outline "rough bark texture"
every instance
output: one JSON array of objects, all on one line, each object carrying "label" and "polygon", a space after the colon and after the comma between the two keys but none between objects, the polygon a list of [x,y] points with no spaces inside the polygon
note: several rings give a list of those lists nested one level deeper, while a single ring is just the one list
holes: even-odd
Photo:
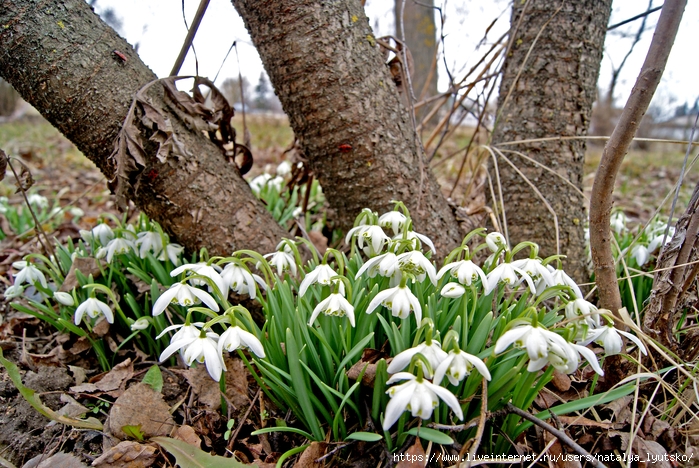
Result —
[{"label": "rough bark texture", "polygon": [[244,20],[301,146],[331,205],[339,228],[351,227],[357,213],[365,206],[379,211],[392,208],[391,200],[402,200],[410,208],[417,230],[432,237],[440,255],[446,255],[461,237],[454,215],[440,192],[439,186],[425,164],[407,113],[400,103],[398,94],[383,60],[360,2],[353,0],[324,1],[310,0],[232,0]]},{"label": "rough bark texture", "polygon": [[[611,0],[583,0],[572,2],[564,0],[531,0],[527,2],[514,2],[512,24],[517,25],[504,66],[499,98],[499,116],[493,138],[495,144],[533,138],[585,135],[588,128],[602,53],[606,27],[611,9]],[[583,196],[557,176],[561,176],[582,190],[582,184],[585,143],[580,139],[558,142],[534,143],[505,147],[520,151],[556,172],[556,176],[514,155],[508,155],[548,201],[557,214],[560,232],[560,253],[567,255],[564,267],[578,282],[588,278],[585,259],[583,227],[586,219]],[[527,239],[538,243],[544,256],[557,253],[553,218],[539,198],[513,169],[501,162],[499,166],[510,239],[513,244]],[[531,51],[531,47],[541,29],[545,28]]]},{"label": "rough bark texture", "polygon": [[[437,72],[433,68],[436,52],[436,30],[435,19],[434,0],[404,0],[402,21],[401,20],[401,5],[403,0],[397,0],[395,6],[396,36],[399,40],[404,37],[413,59],[412,87],[416,98],[420,100],[437,94]],[[429,81],[425,88],[428,77]]]},{"label": "rough bark texture", "polygon": [[[111,179],[115,172],[114,161],[109,159],[118,132],[136,92],[156,77],[140,60],[131,47],[95,15],[84,0],[0,0],[0,74],[69,139]],[[172,123],[178,139],[183,143],[191,157],[183,158],[172,157],[160,164],[155,157],[155,145],[147,149],[145,171],[148,175],[132,198],[136,205],[154,219],[191,251],[207,246],[213,254],[229,255],[235,249],[250,248],[270,252],[285,233],[252,194],[235,166],[227,162],[216,146],[200,133],[189,129],[164,103],[162,87],[156,84],[152,98],[155,105],[163,108]]]}]

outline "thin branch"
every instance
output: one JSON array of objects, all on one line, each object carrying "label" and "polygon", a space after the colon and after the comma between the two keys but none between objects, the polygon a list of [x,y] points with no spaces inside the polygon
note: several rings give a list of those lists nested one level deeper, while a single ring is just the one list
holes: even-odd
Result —
[{"label": "thin branch", "polygon": [[210,0],[201,0],[201,1],[194,18],[191,26],[189,29],[179,54],[171,71],[169,76],[175,76],[179,74],[180,70],[195,36],[200,25],[201,21],[208,6]]},{"label": "thin branch", "polygon": [[487,381],[484,376],[482,379],[481,406],[481,412],[476,435],[473,443],[469,451],[469,456],[466,463],[466,468],[471,468],[471,464],[481,443],[482,437],[485,430],[485,426],[488,414],[488,400]]},{"label": "thin branch", "polygon": [[645,12],[615,24],[608,27],[606,31],[610,31],[624,25],[634,21],[638,19],[643,18],[663,8],[663,5],[657,7],[649,9]]},{"label": "thin branch", "polygon": [[621,298],[616,279],[616,274],[611,246],[610,220],[612,205],[612,195],[617,172],[629,147],[659,83],[675,38],[687,0],[667,0],[663,7],[649,51],[631,94],[618,123],[604,149],[598,170],[593,184],[590,208],[590,238],[592,257],[599,290],[601,307],[609,309],[616,315],[621,307]]}]

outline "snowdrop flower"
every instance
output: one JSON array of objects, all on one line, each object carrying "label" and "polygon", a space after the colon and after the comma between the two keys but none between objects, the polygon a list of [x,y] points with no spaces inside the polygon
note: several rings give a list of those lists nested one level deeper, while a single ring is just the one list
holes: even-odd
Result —
[{"label": "snowdrop flower", "polygon": [[355,327],[354,308],[341,293],[337,292],[329,295],[326,299],[322,301],[315,307],[309,320],[309,327],[321,313],[321,312],[326,315],[342,317],[346,315],[347,316],[352,327]]},{"label": "snowdrop flower", "polygon": [[266,288],[267,286],[263,279],[259,276],[251,273],[245,268],[235,263],[229,263],[223,270],[220,275],[224,281],[227,288],[230,288],[238,294],[243,295],[247,294],[252,299],[256,299],[257,289],[255,283],[257,282],[262,288]]},{"label": "snowdrop flower", "polygon": [[107,245],[107,243],[115,237],[114,233],[110,227],[106,224],[102,223],[97,225],[90,231],[81,230],[80,234],[84,241],[88,243],[96,239],[101,246]]},{"label": "snowdrop flower", "polygon": [[492,252],[497,252],[501,248],[507,248],[507,242],[505,238],[501,233],[497,232],[492,232],[486,235],[485,241],[488,248]]},{"label": "snowdrop flower", "polygon": [[382,427],[386,431],[390,429],[405,410],[411,411],[412,416],[427,419],[431,417],[434,409],[438,404],[441,398],[453,411],[459,420],[463,420],[463,414],[457,398],[446,389],[406,372],[401,372],[394,375],[388,380],[386,384],[392,384],[403,379],[408,381],[390,388],[386,393],[392,398],[387,405]]},{"label": "snowdrop flower", "polygon": [[631,255],[635,260],[638,266],[642,266],[647,263],[650,257],[650,249],[643,245],[639,244],[635,244],[631,250]]},{"label": "snowdrop flower", "polygon": [[75,316],[74,321],[75,325],[79,325],[85,313],[92,318],[96,318],[100,314],[104,315],[108,323],[112,324],[114,320],[113,314],[111,308],[105,303],[93,297],[89,298],[79,305],[75,312]]},{"label": "snowdrop flower", "polygon": [[622,232],[626,227],[626,216],[622,211],[617,211],[611,215],[610,220],[610,225],[613,230],[620,236]]},{"label": "snowdrop flower", "polygon": [[358,271],[354,278],[357,279],[366,271],[370,277],[374,278],[378,272],[381,276],[394,278],[395,277],[400,278],[401,273],[398,267],[397,256],[392,252],[387,252],[387,253],[370,258]]},{"label": "snowdrop flower", "polygon": [[434,266],[424,255],[421,251],[415,250],[398,255],[396,259],[398,266],[403,272],[413,274],[419,282],[424,281],[426,273],[433,285],[437,285],[436,271]]},{"label": "snowdrop flower", "polygon": [[621,352],[623,345],[620,334],[624,336],[636,344],[644,355],[648,355],[646,349],[642,342],[637,337],[630,333],[616,329],[610,324],[589,331],[585,340],[579,344],[586,345],[592,342],[594,342],[604,347],[605,353],[608,355],[613,355],[618,354]]},{"label": "snowdrop flower", "polygon": [[407,349],[395,356],[387,368],[387,373],[394,374],[406,368],[411,362],[413,357],[418,353],[425,357],[432,369],[428,369],[421,360],[420,362],[424,375],[431,378],[435,369],[447,358],[447,353],[441,347],[440,343],[432,339],[429,345],[424,342],[415,347]]},{"label": "snowdrop flower", "polygon": [[267,183],[272,178],[270,174],[264,173],[252,179],[249,183],[250,188],[254,193],[258,195],[262,189]]},{"label": "snowdrop flower", "polygon": [[540,369],[546,364],[549,352],[549,348],[554,345],[564,350],[560,353],[567,355],[565,352],[568,345],[567,341],[559,335],[544,328],[527,325],[520,325],[504,333],[497,341],[494,350],[495,354],[499,354],[512,344],[516,347],[521,348],[526,350],[530,360],[528,371],[533,372]]},{"label": "snowdrop flower", "polygon": [[408,219],[404,214],[399,211],[393,211],[382,214],[379,218],[379,225],[384,228],[388,228],[390,227],[393,231],[394,235],[398,236]]},{"label": "snowdrop flower", "polygon": [[582,298],[584,297],[579,287],[575,281],[561,269],[554,269],[549,265],[552,276],[554,281],[554,285],[561,285],[570,287],[573,293],[576,298]]},{"label": "snowdrop flower", "polygon": [[441,268],[437,274],[437,278],[441,279],[445,273],[449,272],[451,276],[457,279],[461,284],[469,286],[480,277],[485,290],[488,288],[488,281],[486,276],[482,269],[470,260],[462,260],[460,261],[450,263]]},{"label": "snowdrop flower", "polygon": [[56,291],[58,292],[54,292],[53,297],[55,300],[61,304],[68,306],[73,306],[74,304],[74,299],[72,295],[68,293],[64,292],[62,292]]},{"label": "snowdrop flower", "polygon": [[547,267],[543,265],[540,259],[527,258],[513,261],[512,266],[519,268],[530,276],[534,282],[543,281],[544,283],[544,287],[553,286],[555,283],[553,276]]},{"label": "snowdrop flower", "polygon": [[185,283],[177,283],[172,285],[169,289],[162,293],[153,306],[152,315],[155,316],[160,315],[167,307],[170,303],[177,303],[182,306],[188,307],[200,302],[204,302],[208,307],[217,312],[219,311],[219,306],[211,295],[207,292],[191,286]]},{"label": "snowdrop flower", "polygon": [[462,296],[465,292],[465,288],[459,283],[449,282],[444,286],[440,292],[441,296],[449,298],[457,298]]},{"label": "snowdrop flower", "polygon": [[306,275],[300,285],[298,295],[300,297],[304,295],[309,287],[313,284],[318,283],[326,286],[331,284],[331,278],[337,276],[338,276],[334,269],[326,264],[320,264],[312,271],[307,274]]},{"label": "snowdrop flower", "polygon": [[284,251],[279,251],[264,255],[264,258],[269,258],[268,262],[271,266],[276,268],[278,277],[282,277],[284,271],[288,271],[295,276],[297,272],[297,265],[294,256],[290,252]]},{"label": "snowdrop flower", "polygon": [[[200,275],[211,279],[218,289],[221,294],[224,298],[228,296],[228,289],[227,285],[219,273],[220,267],[209,265],[203,261],[195,264],[185,264],[178,267],[171,271],[170,276],[175,277],[186,271],[190,271],[197,275]],[[207,285],[211,292],[211,288],[207,282],[201,279],[195,278],[188,279],[191,284],[200,286]]]},{"label": "snowdrop flower", "polygon": [[43,288],[48,288],[48,285],[44,275],[39,269],[32,264],[26,261],[18,261],[12,263],[13,268],[20,270],[18,273],[14,274],[15,278],[14,285],[20,285],[25,284],[33,285],[37,282],[41,284]]},{"label": "snowdrop flower", "polygon": [[[348,232],[345,241],[348,245],[353,236],[357,236],[357,244],[359,248],[364,250],[365,254],[370,257],[376,256],[382,251],[384,244],[391,240],[385,233],[379,225],[361,225],[353,228]],[[367,246],[365,248],[365,241],[367,242]]]},{"label": "snowdrop flower", "polygon": [[[436,250],[434,245],[430,238],[422,234],[412,231],[406,232],[407,240],[412,241],[412,248],[416,250],[420,247],[417,241],[421,242],[429,247],[433,254],[436,254]],[[393,240],[400,240],[404,237],[400,234],[394,237]]]},{"label": "snowdrop flower", "polygon": [[188,331],[179,336],[174,335],[169,346],[164,350],[159,359],[162,362],[169,358],[175,351],[182,351],[182,355],[186,364],[190,366],[196,361],[200,363],[205,363],[208,372],[212,379],[219,382],[224,366],[222,358],[217,349],[217,345],[218,335],[213,332],[202,333],[200,330],[193,334],[191,329],[187,329]]},{"label": "snowdrop flower", "polygon": [[286,161],[283,161],[277,166],[276,171],[277,176],[285,177],[286,176],[290,174],[291,174],[291,170],[292,168],[291,163],[285,160]]},{"label": "snowdrop flower", "polygon": [[[178,340],[183,339],[187,337],[197,337],[200,333],[200,328],[204,327],[204,322],[197,322],[190,324],[178,324],[169,326],[164,329],[160,334],[156,336],[156,339],[159,339],[172,330],[179,329],[171,338],[171,343]],[[171,354],[170,352],[167,357]],[[164,359],[160,359],[161,361]]]},{"label": "snowdrop flower", "polygon": [[441,383],[445,375],[452,385],[458,385],[465,377],[469,375],[475,366],[479,373],[489,381],[491,380],[491,375],[487,367],[483,361],[475,356],[458,349],[454,350],[450,350],[448,354],[437,367],[434,374],[433,382]]},{"label": "snowdrop flower", "polygon": [[131,324],[130,329],[133,331],[142,330],[146,329],[150,326],[150,322],[147,317],[141,317],[133,323]]},{"label": "snowdrop flower", "polygon": [[[486,295],[493,291],[500,282],[509,285],[513,287],[525,280],[532,294],[536,294],[536,288],[531,277],[525,272],[511,263],[501,263],[487,275],[487,281],[484,285]],[[521,277],[518,279],[517,274]]]},{"label": "snowdrop flower", "polygon": [[137,237],[135,244],[138,248],[140,258],[145,259],[148,253],[152,252],[154,256],[158,256],[161,252],[163,248],[162,238],[159,232],[145,231],[137,233]]},{"label": "snowdrop flower", "polygon": [[247,348],[260,358],[264,358],[265,356],[263,346],[258,338],[251,333],[237,326],[231,326],[218,338],[218,354],[222,355],[224,350],[230,352],[232,352],[239,348],[243,347]]},{"label": "snowdrop flower", "polygon": [[158,257],[158,260],[165,261],[166,256],[175,267],[179,266],[181,262],[179,257],[184,250],[184,247],[176,243],[171,243],[166,245]]},{"label": "snowdrop flower", "polygon": [[114,238],[108,242],[107,246],[99,249],[96,255],[96,258],[102,258],[106,256],[107,263],[111,263],[114,255],[118,255],[127,253],[135,248],[134,247],[133,242],[127,239],[123,238]]},{"label": "snowdrop flower", "polygon": [[37,207],[41,209],[47,209],[49,203],[47,198],[36,193],[28,195],[27,199],[29,204]]},{"label": "snowdrop flower", "polygon": [[23,286],[19,284],[14,284],[14,285],[7,287],[4,293],[5,300],[6,299],[13,299],[21,296],[24,292],[24,286]]},{"label": "snowdrop flower", "polygon": [[[675,231],[675,227],[670,227],[668,234],[666,239],[665,236],[665,228],[663,225],[661,233],[654,236],[651,240],[648,246],[648,251],[652,253],[656,251],[661,245],[666,245],[671,241],[674,235]],[[663,244],[663,239],[665,239],[665,243]]]},{"label": "snowdrop flower", "polygon": [[416,322],[420,325],[422,318],[422,310],[418,298],[405,286],[398,286],[379,292],[370,303],[367,308],[366,313],[372,313],[380,304],[391,310],[393,316],[397,316],[403,319],[407,318],[411,311],[414,311]]},{"label": "snowdrop flower", "polygon": [[582,298],[576,298],[566,304],[565,309],[566,318],[570,320],[575,320],[582,317],[588,326],[592,328],[596,328],[600,326],[599,312],[596,306]]}]

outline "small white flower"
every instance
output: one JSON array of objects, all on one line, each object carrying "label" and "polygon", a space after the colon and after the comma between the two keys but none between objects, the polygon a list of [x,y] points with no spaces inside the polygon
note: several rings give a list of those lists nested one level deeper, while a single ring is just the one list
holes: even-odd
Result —
[{"label": "small white flower", "polygon": [[[407,240],[412,241],[412,247],[415,251],[421,247],[418,243],[419,242],[428,246],[434,255],[436,254],[436,250],[434,245],[430,238],[422,234],[412,231],[407,231]],[[393,240],[401,240],[403,237],[402,233],[398,235],[394,236]]]},{"label": "small white flower", "polygon": [[392,211],[382,214],[379,218],[379,225],[384,228],[391,228],[396,236],[401,232],[407,220],[407,218],[404,214],[399,211]]},{"label": "small white flower", "polygon": [[319,303],[315,308],[309,320],[309,327],[322,312],[325,315],[336,316],[341,317],[346,315],[347,316],[352,327],[355,327],[354,308],[345,298],[341,293],[332,293],[324,300]]},{"label": "small white flower", "polygon": [[27,199],[29,204],[42,209],[47,209],[49,203],[47,198],[35,193],[28,195]]},{"label": "small white flower", "polygon": [[298,295],[299,297],[303,296],[312,284],[317,283],[327,286],[331,284],[330,278],[338,276],[334,269],[326,264],[320,264],[312,271],[305,276],[299,287],[299,291]]},{"label": "small white flower", "polygon": [[461,350],[450,350],[446,358],[444,358],[435,371],[433,382],[440,384],[445,375],[452,385],[458,385],[465,377],[469,375],[474,367],[476,368],[481,375],[490,381],[491,375],[487,367],[483,361],[476,356],[472,355]]},{"label": "small white flower", "polygon": [[17,261],[12,264],[13,267],[20,270],[18,273],[14,274],[15,278],[14,285],[20,285],[25,284],[33,285],[37,282],[41,284],[43,288],[48,288],[48,285],[44,275],[39,269],[29,262],[23,261]]},{"label": "small white flower", "polygon": [[232,352],[239,348],[243,347],[247,348],[260,358],[264,358],[265,356],[263,346],[258,338],[251,333],[237,326],[232,326],[227,329],[220,337],[218,341],[218,353],[222,355],[224,349],[229,352]]},{"label": "small white flower", "polygon": [[422,310],[418,298],[405,286],[398,286],[379,292],[370,303],[367,308],[366,313],[372,313],[380,304],[391,310],[393,316],[397,316],[403,319],[407,318],[411,311],[414,311],[417,324],[421,324],[422,314]]},{"label": "small white flower", "polygon": [[113,313],[109,305],[95,298],[89,298],[79,305],[75,312],[75,316],[74,321],[76,325],[80,324],[84,314],[86,314],[92,318],[96,318],[100,314],[104,315],[108,323],[112,324],[114,321]]},{"label": "small white flower", "polygon": [[459,283],[449,282],[444,286],[440,292],[441,296],[449,298],[457,298],[462,296],[465,292],[465,288]]},{"label": "small white flower", "polygon": [[643,245],[639,244],[635,244],[631,250],[631,255],[635,260],[638,266],[642,266],[646,264],[650,257],[650,249]]},{"label": "small white flower", "polygon": [[61,304],[68,306],[73,306],[74,304],[74,299],[72,295],[68,293],[64,292],[62,292],[56,291],[58,292],[54,292],[53,297],[55,300]]},{"label": "small white flower", "polygon": [[285,251],[279,251],[264,255],[264,258],[269,258],[268,263],[277,270],[277,274],[281,279],[284,271],[289,271],[291,275],[295,276],[297,273],[297,267],[294,255],[289,250],[285,245]]},{"label": "small white flower", "polygon": [[412,416],[427,419],[431,417],[434,409],[438,404],[441,398],[453,411],[459,420],[463,420],[463,414],[457,398],[446,389],[423,379],[419,381],[413,374],[402,372],[392,376],[386,384],[391,384],[401,380],[408,380],[407,382],[390,388],[386,393],[392,398],[387,405],[382,427],[385,431],[389,430],[405,410],[411,411]]},{"label": "small white flower", "polygon": [[167,254],[167,257],[174,266],[179,266],[181,262],[179,257],[184,250],[184,247],[176,243],[171,243],[165,246],[165,247],[158,257],[158,260],[165,261]]},{"label": "small white flower", "polygon": [[482,269],[470,260],[462,260],[460,261],[450,263],[441,268],[437,274],[437,278],[441,279],[447,271],[462,284],[469,286],[480,277],[483,285],[484,289],[488,289],[488,283],[487,278]]},{"label": "small white flower", "polygon": [[596,328],[600,326],[599,312],[596,306],[582,298],[576,298],[565,305],[565,316],[570,320],[575,320],[582,317],[588,326],[592,328]]},{"label": "small white flower", "polygon": [[266,288],[267,286],[263,279],[257,275],[251,273],[245,268],[235,263],[228,263],[221,273],[221,276],[228,287],[229,287],[238,294],[243,295],[248,294],[252,300],[256,298],[257,290],[255,283],[256,281],[262,288]]},{"label": "small white flower", "polygon": [[554,281],[554,285],[561,285],[570,287],[573,293],[576,298],[583,298],[584,296],[581,291],[579,287],[575,281],[561,269],[554,269],[549,265],[552,276]]},{"label": "small white flower", "polygon": [[137,234],[138,238],[136,239],[135,244],[138,248],[140,258],[145,259],[150,251],[155,257],[159,256],[163,249],[162,237],[161,237],[160,233],[151,231],[144,231]]},{"label": "small white flower", "polygon": [[511,329],[503,334],[496,343],[494,350],[495,354],[499,354],[512,344],[527,351],[529,357],[532,362],[537,361],[548,356],[549,343],[554,343],[564,348],[567,342],[561,336],[542,327],[535,327],[531,325],[522,325]]},{"label": "small white flower", "polygon": [[5,300],[6,299],[13,299],[21,296],[24,292],[24,286],[23,286],[19,284],[14,284],[14,285],[7,287],[4,293]]},{"label": "small white flower", "polygon": [[[185,264],[178,267],[171,271],[170,276],[175,277],[186,271],[190,271],[198,275],[206,277],[212,280],[224,298],[228,296],[228,287],[227,285],[219,273],[220,267],[213,265],[209,265],[203,261],[195,264]],[[196,278],[188,279],[191,284],[200,286],[207,285],[211,291],[210,285],[205,280]]]},{"label": "small white flower", "polygon": [[286,161],[283,161],[277,166],[276,171],[276,175],[279,176],[284,177],[290,174],[291,174],[291,170],[292,168],[291,163],[285,160]]},{"label": "small white flower", "polygon": [[439,342],[433,339],[429,346],[424,342],[415,347],[407,349],[395,356],[387,368],[387,373],[394,374],[406,368],[411,362],[413,357],[418,353],[425,357],[432,369],[427,368],[424,363],[420,362],[424,374],[427,378],[431,378],[435,370],[447,357],[447,353],[443,351]]},{"label": "small white flower", "polygon": [[[660,247],[668,244],[672,239],[674,235],[675,231],[675,227],[670,227],[667,237],[665,238],[665,227],[664,222],[659,234],[655,235],[651,240],[648,246],[648,251],[652,253],[656,251]],[[663,238],[666,241],[663,245]]]},{"label": "small white flower", "polygon": [[610,225],[613,230],[619,235],[625,230],[626,226],[626,216],[622,211],[617,211],[611,215],[610,220]]},{"label": "small white flower", "polygon": [[199,289],[184,283],[175,283],[169,289],[162,293],[153,306],[152,316],[156,316],[162,313],[170,303],[177,303],[182,306],[189,307],[203,301],[208,307],[217,312],[219,311],[219,306],[211,295],[205,291]]},{"label": "small white flower", "polygon": [[132,241],[124,238],[114,238],[108,242],[107,246],[99,249],[96,255],[96,258],[102,258],[106,256],[107,263],[111,263],[114,256],[115,255],[125,254],[133,250],[134,246]]},{"label": "small white flower", "polygon": [[141,317],[133,323],[131,324],[130,329],[133,331],[142,330],[147,329],[150,325],[149,319],[145,317]]},{"label": "small white flower", "polygon": [[159,359],[162,362],[169,358],[176,351],[181,350],[185,362],[189,367],[196,361],[200,363],[205,362],[207,370],[212,379],[219,382],[224,366],[222,358],[218,351],[217,346],[218,335],[213,332],[207,332],[203,337],[201,332],[190,326],[181,328],[188,330],[180,335],[174,335],[169,346],[164,350]]},{"label": "small white flower", "polygon": [[609,325],[600,327],[589,331],[585,340],[579,344],[586,345],[592,342],[594,342],[604,347],[605,353],[608,355],[613,355],[618,354],[621,352],[623,345],[620,334],[624,336],[635,343],[644,355],[648,355],[646,349],[642,342],[637,337],[630,333],[616,329],[611,324]]},{"label": "small white flower", "polygon": [[78,207],[69,207],[68,210],[69,214],[74,217],[79,218],[85,215],[84,211]]},{"label": "small white flower", "polygon": [[[189,337],[197,337],[200,333],[200,328],[204,327],[204,322],[196,322],[188,325],[182,324],[171,325],[165,328],[160,334],[156,336],[156,339],[160,339],[167,333],[175,329],[179,329],[171,338],[171,342],[172,342]],[[171,353],[167,355],[169,357]],[[164,359],[160,359],[161,361]]]},{"label": "small white flower", "polygon": [[370,258],[358,271],[354,278],[357,279],[366,271],[371,278],[375,277],[377,273],[385,277],[396,277],[400,278],[401,274],[400,270],[398,268],[397,256],[392,252],[387,252],[387,253]]},{"label": "small white flower", "polygon": [[81,230],[80,234],[84,241],[89,243],[93,240],[97,240],[100,245],[105,246],[109,241],[115,237],[114,233],[110,227],[106,224],[102,223],[97,225],[90,231]]},{"label": "small white flower", "polygon": [[[357,236],[357,244],[359,248],[364,250],[365,254],[370,257],[380,254],[385,244],[391,240],[385,233],[379,225],[361,225],[353,228],[346,235],[345,241],[348,245],[353,236]],[[365,247],[365,242],[367,243],[366,248]]]},{"label": "small white flower", "polygon": [[398,255],[396,259],[398,266],[403,272],[411,274],[415,276],[418,282],[424,281],[426,273],[432,284],[436,286],[437,282],[436,271],[434,266],[424,255],[421,251],[415,250]]},{"label": "small white flower", "polygon": [[272,178],[270,174],[264,173],[252,179],[249,183],[250,189],[251,187],[252,192],[258,195],[262,189]]},{"label": "small white flower", "polygon": [[555,285],[554,279],[551,273],[547,267],[543,265],[540,259],[527,258],[513,261],[512,266],[519,268],[530,276],[534,282],[543,281],[546,287]]},{"label": "small white flower", "polygon": [[[525,280],[532,294],[536,294],[536,288],[532,279],[527,273],[513,265],[512,263],[501,263],[487,275],[487,283],[485,289],[485,295],[489,294],[501,282],[510,286],[513,287]],[[519,273],[519,279],[517,276]]]},{"label": "small white flower", "polygon": [[486,235],[485,241],[488,248],[492,252],[497,252],[501,248],[507,248],[507,242],[505,238],[501,233],[497,232],[492,232]]}]

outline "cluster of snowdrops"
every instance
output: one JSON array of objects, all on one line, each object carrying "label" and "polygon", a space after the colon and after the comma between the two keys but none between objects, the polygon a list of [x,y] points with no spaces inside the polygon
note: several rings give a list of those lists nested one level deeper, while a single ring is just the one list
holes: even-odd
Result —
[{"label": "cluster of snowdrops", "polygon": [[[472,397],[488,382],[488,409],[494,410],[510,401],[526,410],[555,370],[573,374],[584,361],[600,375],[603,371],[590,343],[601,345],[607,355],[620,353],[624,335],[645,352],[642,344],[634,335],[615,329],[608,311],[600,310],[586,300],[577,284],[560,268],[560,256],[540,258],[537,245],[526,241],[510,249],[501,234],[480,229],[468,234],[438,270],[430,258],[436,252],[429,238],[413,230],[409,212],[400,202],[393,211],[379,215],[365,208],[345,238],[352,247],[349,256],[330,248],[321,258],[311,243],[302,239],[281,241],[276,251],[265,255],[243,249],[227,257],[200,258],[188,264],[182,260],[182,247],[170,242],[157,224],[141,217],[136,226],[111,228],[105,222],[82,234],[80,245],[60,246],[55,259],[34,254],[16,264],[15,283],[5,296],[28,296],[33,312],[77,334],[102,318],[111,324],[117,316],[133,333],[170,341],[158,356],[162,362],[179,353],[188,366],[203,364],[216,382],[226,370],[225,355],[236,350],[273,402],[294,412],[312,440],[324,439],[323,422],[338,440],[348,434],[343,411],[354,412],[362,422],[360,379],[352,386],[346,375],[367,348],[379,350],[383,356],[375,370],[371,414],[387,432],[398,422],[399,434],[414,422],[407,416],[447,423],[476,415],[481,401]],[[78,285],[67,292],[62,286],[66,270],[78,256],[100,258],[102,283],[78,272]],[[115,277],[123,267],[133,275],[129,278],[150,286],[150,293],[142,294],[151,314],[128,292],[126,304],[114,292]],[[230,291],[260,302],[266,319],[261,329],[244,306],[229,303]],[[300,248],[308,250],[312,259],[304,264]],[[129,266],[111,267],[126,258]],[[65,313],[74,319],[68,325]],[[60,307],[54,312],[52,300]]]}]

